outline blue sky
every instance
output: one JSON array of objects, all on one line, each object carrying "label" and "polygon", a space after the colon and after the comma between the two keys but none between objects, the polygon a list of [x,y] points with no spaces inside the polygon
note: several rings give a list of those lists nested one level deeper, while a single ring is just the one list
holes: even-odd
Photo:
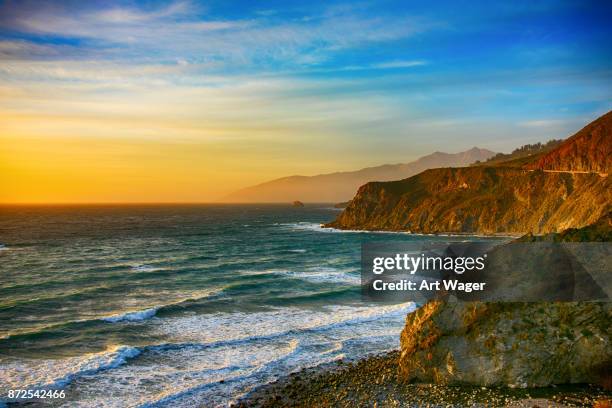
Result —
[{"label": "blue sky", "polygon": [[[493,1],[371,1],[357,2],[250,1],[177,1],[169,2],[4,1],[0,5],[0,114],[9,119],[0,129],[6,134],[34,140],[68,137],[169,144],[191,144],[212,157],[224,157],[228,167],[246,184],[275,176],[298,173],[308,174],[356,168],[388,162],[405,162],[436,150],[455,152],[477,145],[503,152],[526,143],[567,136],[612,107],[612,5],[608,2],[570,1],[497,2]],[[48,126],[33,125],[51,119]]]}]

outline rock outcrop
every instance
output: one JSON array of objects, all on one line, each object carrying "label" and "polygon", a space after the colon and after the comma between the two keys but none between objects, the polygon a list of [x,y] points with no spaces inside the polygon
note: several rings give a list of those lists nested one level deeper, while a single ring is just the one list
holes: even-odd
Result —
[{"label": "rock outcrop", "polygon": [[399,362],[399,373],[406,380],[414,380],[444,384],[469,384],[520,387],[536,387],[554,384],[606,382],[612,358],[609,327],[612,316],[612,308],[609,303],[575,303],[566,302],[544,303],[483,303],[473,302],[449,304],[435,301],[427,304],[409,315],[401,337],[401,350]]},{"label": "rock outcrop", "polygon": [[[527,303],[471,302],[447,303],[440,301],[431,301],[407,316],[400,342],[399,374],[405,379],[446,384],[468,384],[525,387],[537,387],[555,384],[582,383],[598,383],[607,388],[612,387],[612,351],[610,323],[612,319],[612,305],[608,302],[531,302]],[[544,239],[556,242],[575,242],[593,238],[597,241],[611,242],[612,236],[609,213],[590,226],[548,236]],[[524,237],[518,241],[533,241],[535,237]],[[511,287],[512,282],[505,282],[505,287]],[[597,260],[606,263],[605,259]]]}]

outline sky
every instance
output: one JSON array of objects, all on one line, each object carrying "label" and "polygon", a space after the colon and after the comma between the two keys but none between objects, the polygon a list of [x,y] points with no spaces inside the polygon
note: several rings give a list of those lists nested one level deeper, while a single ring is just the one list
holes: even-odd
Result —
[{"label": "sky", "polygon": [[458,152],[476,146],[504,152],[524,144],[567,137],[612,108],[612,4],[604,1],[310,1],[80,1],[0,1],[0,203],[127,202],[212,202],[239,188],[293,174],[311,175],[390,163],[408,162],[433,151]]}]

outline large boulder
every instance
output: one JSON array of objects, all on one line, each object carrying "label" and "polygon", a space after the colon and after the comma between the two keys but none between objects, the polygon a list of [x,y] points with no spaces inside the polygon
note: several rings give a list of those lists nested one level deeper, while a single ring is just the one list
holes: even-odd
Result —
[{"label": "large boulder", "polygon": [[612,311],[609,303],[570,302],[532,303],[495,303],[473,302],[447,303],[432,301],[407,316],[406,324],[401,335],[401,349],[399,363],[399,373],[404,379],[445,384],[472,384],[492,386],[537,387],[555,384],[605,382],[612,359],[612,348],[610,342],[610,326]]}]

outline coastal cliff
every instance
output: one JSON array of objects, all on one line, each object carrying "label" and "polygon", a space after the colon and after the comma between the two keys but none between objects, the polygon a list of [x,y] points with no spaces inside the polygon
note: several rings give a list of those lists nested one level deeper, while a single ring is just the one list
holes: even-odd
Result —
[{"label": "coastal cliff", "polygon": [[[402,230],[420,233],[488,233],[525,234],[518,241],[585,242],[609,242],[612,237],[611,207],[612,203],[612,186],[608,175],[612,153],[612,113],[607,113],[552,150],[491,165],[475,165],[468,168],[432,169],[403,180],[383,183],[369,183],[361,187],[347,207],[329,227],[374,230]],[[612,387],[612,350],[609,325],[612,318],[612,308],[609,303],[583,302],[543,302],[521,303],[469,302],[450,303],[431,301],[408,315],[401,336],[398,375],[402,380],[451,385],[464,384],[483,386],[542,387],[556,384],[597,383],[607,388]],[[514,287],[521,282],[512,282],[514,274],[507,274],[503,287]]]},{"label": "coastal cliff", "polygon": [[341,229],[408,231],[415,233],[472,233],[539,234],[557,232],[570,228],[579,228],[591,224],[609,211],[612,201],[611,182],[607,176],[612,154],[612,113],[609,112],[546,154],[522,160],[520,167],[514,162],[458,168],[431,169],[406,179],[388,182],[371,182],[362,186],[343,212],[332,222],[325,226]]},{"label": "coastal cliff", "polygon": [[506,233],[511,234],[556,232],[569,228],[586,226],[594,222],[607,212],[612,201],[611,184],[609,179],[593,173],[552,173],[507,167],[467,167],[429,170],[407,179],[393,182],[369,183],[361,187],[354,198],[336,220],[325,226],[343,229],[410,231],[414,233]]},{"label": "coastal cliff", "polygon": [[487,303],[473,302],[449,304],[438,302],[431,302],[409,315],[401,337],[401,349],[399,361],[399,373],[406,380],[415,380],[440,384],[474,384],[487,386],[538,387],[554,384],[583,383],[604,383],[609,380],[607,371],[612,360],[612,349],[609,336],[609,323],[612,316],[612,307],[607,303],[552,302],[548,303]]},{"label": "coastal cliff", "polygon": [[[405,380],[413,380],[443,384],[467,384],[491,386],[539,387],[557,384],[596,383],[608,389],[612,388],[612,346],[610,338],[610,322],[612,318],[612,307],[609,302],[533,302],[527,303],[473,302],[446,303],[439,301],[432,301],[408,315],[400,339],[399,375]],[[607,214],[592,225],[542,237],[524,236],[519,241],[526,242],[545,240],[555,242],[612,242],[611,214]],[[510,287],[514,284],[508,281],[504,287]]]}]

